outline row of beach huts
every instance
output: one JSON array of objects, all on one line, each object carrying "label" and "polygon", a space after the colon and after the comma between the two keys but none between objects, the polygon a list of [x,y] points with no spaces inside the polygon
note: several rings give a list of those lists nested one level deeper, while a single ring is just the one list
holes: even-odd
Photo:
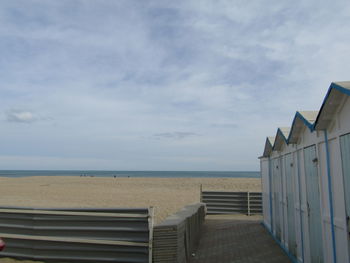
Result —
[{"label": "row of beach huts", "polygon": [[278,128],[275,136],[267,138],[263,154],[260,159],[263,193],[263,210],[264,224],[290,256],[296,262],[327,263],[339,263],[350,262],[349,254],[350,206],[350,82],[337,82],[331,84],[319,111],[297,111],[290,128]]}]

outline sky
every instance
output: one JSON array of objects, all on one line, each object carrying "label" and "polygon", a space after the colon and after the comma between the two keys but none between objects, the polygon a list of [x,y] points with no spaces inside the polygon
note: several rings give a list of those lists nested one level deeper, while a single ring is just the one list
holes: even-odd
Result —
[{"label": "sky", "polygon": [[132,0],[0,0],[0,169],[168,170],[259,171],[259,157],[263,151],[266,136],[274,136],[278,127],[290,126],[296,110],[318,110],[332,81],[349,81],[350,41],[350,1],[289,1],[184,0],[173,1]]}]

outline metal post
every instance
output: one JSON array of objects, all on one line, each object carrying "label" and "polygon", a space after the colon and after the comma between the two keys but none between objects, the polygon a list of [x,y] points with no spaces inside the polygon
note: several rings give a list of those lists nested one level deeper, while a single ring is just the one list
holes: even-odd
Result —
[{"label": "metal post", "polygon": [[148,216],[149,234],[149,263],[151,263],[154,261],[152,260],[153,254],[153,236],[154,218],[154,211],[155,209],[152,205],[148,210],[149,215]]},{"label": "metal post", "polygon": [[248,210],[248,216],[250,216],[250,192],[248,190],[247,194],[247,198]]}]

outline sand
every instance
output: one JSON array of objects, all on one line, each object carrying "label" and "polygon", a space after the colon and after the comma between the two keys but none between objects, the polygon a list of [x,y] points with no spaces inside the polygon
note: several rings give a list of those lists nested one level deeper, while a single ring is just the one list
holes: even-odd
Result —
[{"label": "sand", "polygon": [[[18,206],[41,207],[117,207],[146,207],[153,206],[155,209],[155,224],[160,222],[170,215],[174,213],[184,206],[192,203],[199,202],[200,198],[200,184],[204,190],[247,191],[261,191],[261,180],[254,178],[139,178],[108,178],[88,177],[38,176],[36,177],[10,178],[0,178],[0,206]],[[12,260],[0,259],[0,262],[17,262]]]},{"label": "sand", "polygon": [[163,220],[168,216],[188,204],[199,202],[200,198],[200,185],[202,184],[203,190],[250,191],[261,191],[261,183],[260,179],[227,178],[219,178],[215,179],[209,178],[108,178],[86,177],[43,177],[36,177],[14,178],[0,178],[0,206],[19,206],[42,207],[147,207],[151,206],[155,207],[155,222],[157,223]]}]

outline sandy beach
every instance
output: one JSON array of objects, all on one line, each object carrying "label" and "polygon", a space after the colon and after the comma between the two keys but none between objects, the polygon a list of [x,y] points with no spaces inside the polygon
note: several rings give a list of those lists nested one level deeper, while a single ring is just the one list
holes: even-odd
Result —
[{"label": "sandy beach", "polygon": [[145,178],[109,178],[87,177],[67,177],[61,176],[53,177],[39,176],[37,177],[9,178],[0,178],[0,206],[18,206],[41,207],[146,207],[153,206],[155,209],[155,223],[161,222],[168,216],[188,204],[200,201],[200,185],[202,184],[203,190],[251,191],[261,191],[261,183],[260,179],[250,178]]},{"label": "sandy beach", "polygon": [[[41,207],[146,207],[153,206],[155,209],[155,224],[160,222],[170,215],[174,213],[184,206],[192,203],[199,202],[200,198],[200,185],[202,184],[203,190],[249,191],[261,191],[261,180],[256,178],[141,178],[109,178],[87,177],[69,177],[59,176],[55,177],[45,176],[37,176],[35,177],[11,178],[0,178],[0,206],[18,206]],[[16,262],[12,260],[1,259],[1,262]]]}]

